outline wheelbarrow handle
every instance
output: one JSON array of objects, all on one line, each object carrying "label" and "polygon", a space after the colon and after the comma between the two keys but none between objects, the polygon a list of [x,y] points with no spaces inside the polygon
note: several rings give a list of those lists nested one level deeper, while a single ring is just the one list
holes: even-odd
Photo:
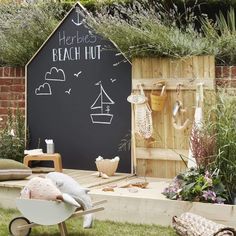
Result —
[{"label": "wheelbarrow handle", "polygon": [[103,203],[107,203],[107,200],[99,200],[101,201],[97,201],[93,202],[93,206],[97,206],[103,204]]},{"label": "wheelbarrow handle", "polygon": [[70,218],[83,216],[84,215],[88,214],[93,213],[104,210],[106,208],[102,207],[97,207],[99,208],[94,208],[83,211],[76,211],[76,212],[72,214]]}]

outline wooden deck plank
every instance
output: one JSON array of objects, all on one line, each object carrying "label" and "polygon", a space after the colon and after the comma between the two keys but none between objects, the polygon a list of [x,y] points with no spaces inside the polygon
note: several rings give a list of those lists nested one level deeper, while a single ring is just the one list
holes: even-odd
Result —
[{"label": "wooden deck plank", "polygon": [[[127,178],[131,176],[131,174],[123,173],[117,173],[113,176],[109,177],[108,179],[104,179],[100,177],[98,177],[97,173],[99,172],[95,171],[79,170],[68,169],[64,169],[63,172],[64,173],[70,176],[76,180],[80,185],[88,188],[98,186],[100,186],[105,184],[110,183]],[[18,188],[22,188],[25,186],[29,179],[33,178],[33,177],[41,175],[46,175],[48,171],[49,172],[53,170],[52,168],[44,168],[46,169],[41,168],[41,172],[34,173],[29,177],[23,180],[19,180],[1,181],[0,183],[0,187]]]}]

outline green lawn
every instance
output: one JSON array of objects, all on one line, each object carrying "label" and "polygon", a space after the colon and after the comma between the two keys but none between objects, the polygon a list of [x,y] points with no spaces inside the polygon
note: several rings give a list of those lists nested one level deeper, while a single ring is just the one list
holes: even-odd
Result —
[{"label": "green lawn", "polygon": [[[82,218],[74,218],[66,221],[69,236],[175,236],[177,235],[172,228],[168,227],[164,227],[155,225],[146,225],[123,223],[117,223],[109,221],[101,221],[95,220],[93,229],[82,229]],[[9,234],[8,229],[8,225],[11,220],[15,217],[20,216],[19,212],[14,210],[10,210],[0,209],[0,236],[8,236]],[[33,236],[60,236],[57,226],[39,226],[34,228],[33,228],[30,235]]]}]

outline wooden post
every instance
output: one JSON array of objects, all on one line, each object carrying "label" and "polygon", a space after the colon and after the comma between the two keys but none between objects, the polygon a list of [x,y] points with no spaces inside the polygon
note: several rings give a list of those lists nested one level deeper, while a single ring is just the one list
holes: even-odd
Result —
[{"label": "wooden post", "polygon": [[131,133],[131,158],[132,156],[131,161],[132,159],[131,168],[131,172],[132,174],[136,174],[137,170],[136,152],[135,130],[134,123],[134,119],[135,121],[134,116],[135,116],[134,111],[134,106],[135,105],[131,104],[131,113],[132,119],[131,130],[132,128]]}]

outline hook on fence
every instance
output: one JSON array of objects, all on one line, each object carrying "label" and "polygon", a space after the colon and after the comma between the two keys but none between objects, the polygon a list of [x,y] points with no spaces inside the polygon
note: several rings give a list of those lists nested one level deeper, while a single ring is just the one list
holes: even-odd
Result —
[{"label": "hook on fence", "polygon": [[182,83],[178,83],[176,86],[176,90],[177,96],[179,96],[181,89],[182,86],[183,88],[184,84]]},{"label": "hook on fence", "polygon": [[159,81],[153,84],[153,86],[165,86],[166,85],[166,81],[162,80]]}]

